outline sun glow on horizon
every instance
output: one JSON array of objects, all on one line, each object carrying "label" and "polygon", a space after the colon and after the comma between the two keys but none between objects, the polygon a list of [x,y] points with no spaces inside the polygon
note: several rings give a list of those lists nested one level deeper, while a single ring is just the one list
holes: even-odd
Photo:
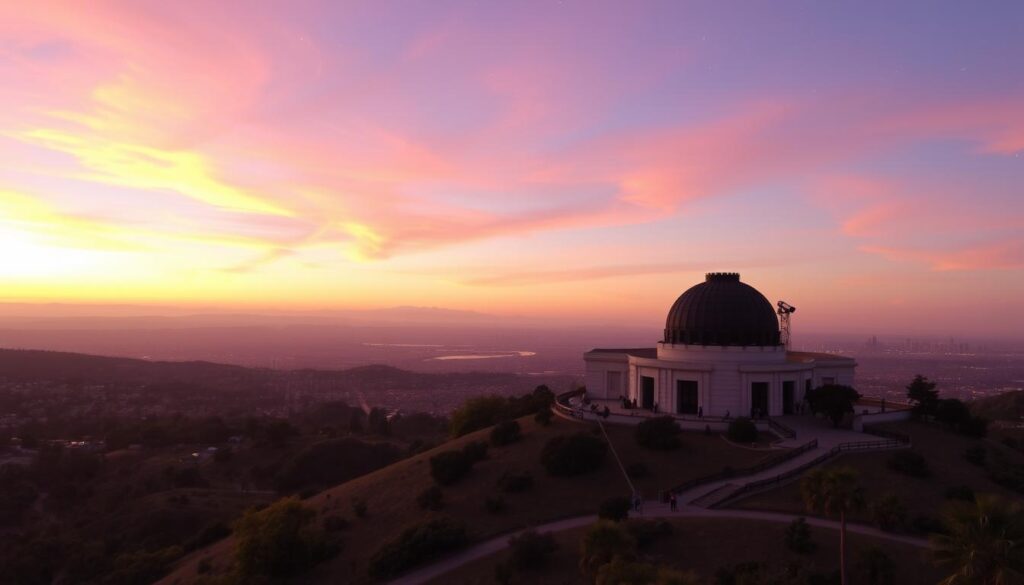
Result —
[{"label": "sun glow on horizon", "polygon": [[[659,320],[667,302],[707,271],[740,270],[756,287],[816,311],[822,328],[840,325],[851,312],[867,323],[1008,332],[1024,330],[1024,92],[1006,64],[1024,55],[1024,45],[1011,24],[1024,16],[1017,5],[935,14],[935,27],[908,23],[909,7],[817,6],[795,19],[787,7],[748,7],[748,18],[736,19],[726,8],[654,3],[641,9],[612,4],[531,7],[457,2],[401,9],[314,1],[300,10],[281,5],[254,12],[245,5],[147,2],[82,6],[45,2],[0,8],[0,251],[0,301],[132,302],[290,309],[426,305],[549,318],[560,315],[625,324]],[[951,37],[947,28],[969,24],[999,42],[1000,58],[973,36]]]}]

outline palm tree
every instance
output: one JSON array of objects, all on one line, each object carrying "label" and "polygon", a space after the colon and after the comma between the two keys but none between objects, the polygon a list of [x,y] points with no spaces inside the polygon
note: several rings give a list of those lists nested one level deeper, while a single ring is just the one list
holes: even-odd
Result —
[{"label": "palm tree", "polygon": [[931,535],[935,563],[953,571],[940,585],[1007,585],[1024,583],[1024,507],[1018,502],[1008,502],[992,495],[978,495],[975,502],[957,502],[948,504],[944,512],[943,523],[947,533]]},{"label": "palm tree", "polygon": [[847,585],[846,556],[846,518],[848,513],[861,509],[864,504],[863,491],[859,484],[856,472],[849,468],[816,469],[802,479],[800,489],[805,505],[810,512],[819,512],[829,516],[838,515],[840,520],[840,571],[842,585]]}]

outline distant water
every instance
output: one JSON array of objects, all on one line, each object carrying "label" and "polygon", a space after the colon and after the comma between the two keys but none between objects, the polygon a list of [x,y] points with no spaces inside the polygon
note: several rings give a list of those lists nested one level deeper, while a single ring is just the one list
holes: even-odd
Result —
[{"label": "distant water", "polygon": [[448,361],[457,360],[471,360],[494,359],[517,357],[528,357],[535,356],[537,352],[527,351],[511,351],[509,352],[478,354],[463,354],[447,355],[428,358],[428,360]]}]

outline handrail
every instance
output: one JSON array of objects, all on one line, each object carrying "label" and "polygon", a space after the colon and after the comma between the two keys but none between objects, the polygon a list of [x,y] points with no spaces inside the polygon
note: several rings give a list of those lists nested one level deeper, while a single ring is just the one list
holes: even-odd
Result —
[{"label": "handrail", "polygon": [[788,438],[795,438],[797,435],[795,431],[772,418],[767,418],[769,427],[776,431],[779,435]]},{"label": "handrail", "polygon": [[876,441],[865,441],[842,443],[819,456],[792,469],[772,477],[747,483],[731,493],[724,499],[711,505],[711,507],[716,507],[768,486],[776,486],[789,479],[799,475],[808,469],[844,452],[904,447],[908,443],[895,439]]},{"label": "handrail", "polygon": [[806,452],[817,448],[818,444],[817,438],[812,440],[796,448],[772,457],[750,467],[737,469],[726,468],[716,473],[689,480],[671,489],[670,492],[680,493],[701,485],[724,479],[747,476],[755,474],[790,460]]}]

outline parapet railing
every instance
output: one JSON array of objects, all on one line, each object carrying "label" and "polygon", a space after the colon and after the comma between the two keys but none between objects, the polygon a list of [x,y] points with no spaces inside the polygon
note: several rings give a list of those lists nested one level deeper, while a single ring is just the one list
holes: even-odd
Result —
[{"label": "parapet railing", "polygon": [[864,433],[882,437],[892,440],[895,440],[908,445],[912,443],[910,435],[894,431],[882,429],[874,425],[866,425],[862,428]]},{"label": "parapet railing", "polygon": [[752,466],[738,469],[725,468],[719,472],[690,480],[674,487],[670,491],[678,494],[698,486],[717,481],[756,474],[776,466],[801,455],[806,452],[817,448],[818,442],[816,438],[796,448],[788,450]]},{"label": "parapet railing", "polygon": [[768,426],[780,436],[787,438],[795,438],[797,435],[794,430],[771,418],[768,418]]},{"label": "parapet railing", "polygon": [[557,395],[553,405],[556,410],[567,416],[574,418],[583,418],[582,413],[573,408],[568,401],[575,396],[582,396],[586,391],[581,388],[579,389],[570,391]]},{"label": "parapet railing", "polygon": [[785,482],[800,475],[807,470],[820,464],[844,452],[850,452],[891,449],[903,447],[909,445],[909,436],[907,442],[897,439],[891,439],[875,441],[860,441],[839,444],[823,454],[792,469],[775,476],[747,483],[731,493],[721,501],[711,504],[712,508],[721,506],[728,502],[738,499],[753,492],[760,491],[766,488],[779,486]]}]

